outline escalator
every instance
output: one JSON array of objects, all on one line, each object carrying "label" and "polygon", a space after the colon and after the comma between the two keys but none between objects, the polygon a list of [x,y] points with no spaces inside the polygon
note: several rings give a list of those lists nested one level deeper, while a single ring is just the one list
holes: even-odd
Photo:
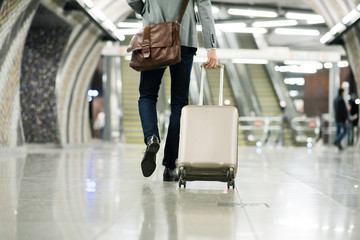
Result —
[{"label": "escalator", "polygon": [[[270,78],[264,65],[258,64],[246,64],[245,66],[250,79],[251,79],[252,85],[254,89],[255,94],[261,109],[261,116],[279,116],[281,113],[279,105],[279,101],[277,97]],[[257,49],[257,47],[253,37],[251,34],[236,34],[236,38],[238,42],[238,46],[245,49]]]}]

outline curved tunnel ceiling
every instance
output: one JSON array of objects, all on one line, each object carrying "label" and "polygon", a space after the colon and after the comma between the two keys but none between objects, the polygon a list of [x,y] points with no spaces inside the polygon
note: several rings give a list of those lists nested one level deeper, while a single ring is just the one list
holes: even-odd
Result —
[{"label": "curved tunnel ceiling", "polygon": [[[290,10],[308,13],[314,13],[311,4],[308,3],[313,0],[224,0],[220,1],[216,0],[212,0],[213,5],[218,7],[223,8],[225,14],[216,16],[214,14],[215,21],[244,21],[248,26],[252,25],[254,21],[261,20],[261,18],[251,18],[232,16],[226,13],[226,10],[231,7],[236,7],[237,4],[239,7],[264,8],[273,10],[278,13],[278,17],[274,20],[284,20],[286,11]],[[135,15],[134,15],[132,10],[128,5],[126,0],[92,0],[95,6],[100,9],[106,16],[110,20],[117,26],[121,22],[125,21],[126,19],[130,19],[134,20]],[[325,47],[319,41],[320,37],[313,37],[295,38],[290,36],[274,34],[274,29],[270,29],[265,35],[269,42],[269,45],[294,47],[311,49],[312,48],[318,49]],[[301,23],[295,27],[302,28],[311,28],[313,27],[320,31],[321,35],[327,32],[328,28],[325,24],[311,25]],[[88,0],[81,0],[84,2]]]},{"label": "curved tunnel ceiling", "polygon": [[224,0],[220,1],[214,0],[213,3],[227,3],[240,4],[257,5],[283,7],[292,8],[309,9],[309,8],[306,3],[302,0]]},{"label": "curved tunnel ceiling", "polygon": [[[127,18],[132,12],[131,8],[127,4],[126,0],[93,0],[95,6],[102,10],[113,22],[117,23]],[[213,0],[212,3],[217,4],[224,4],[224,3],[244,5],[254,5],[281,8],[298,8],[304,10],[310,10],[310,7],[302,0],[275,0],[277,1],[271,0],[225,0],[219,1]]]}]

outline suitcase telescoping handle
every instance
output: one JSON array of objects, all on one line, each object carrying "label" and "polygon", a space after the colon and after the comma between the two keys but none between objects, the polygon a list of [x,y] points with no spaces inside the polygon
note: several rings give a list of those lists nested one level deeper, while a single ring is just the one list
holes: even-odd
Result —
[{"label": "suitcase telescoping handle", "polygon": [[[223,86],[224,70],[225,66],[223,64],[219,64],[218,67],[219,69],[220,67],[220,78],[219,95],[219,106],[222,106],[223,104]],[[200,68],[201,68],[201,75],[200,92],[199,101],[199,105],[203,105],[204,86],[204,85],[206,73],[205,68],[204,70],[205,64],[203,63]]]}]

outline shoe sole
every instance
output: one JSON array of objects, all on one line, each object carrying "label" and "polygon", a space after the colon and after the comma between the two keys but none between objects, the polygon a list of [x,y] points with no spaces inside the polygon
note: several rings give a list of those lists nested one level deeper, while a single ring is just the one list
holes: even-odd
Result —
[{"label": "shoe sole", "polygon": [[156,154],[158,151],[160,147],[161,146],[157,143],[153,143],[149,145],[147,150],[141,163],[141,167],[142,171],[144,177],[148,177],[152,175],[156,168],[156,162],[155,160]]}]

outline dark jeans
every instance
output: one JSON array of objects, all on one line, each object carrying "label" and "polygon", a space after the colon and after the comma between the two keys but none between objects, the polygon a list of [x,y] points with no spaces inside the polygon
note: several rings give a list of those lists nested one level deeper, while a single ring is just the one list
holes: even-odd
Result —
[{"label": "dark jeans", "polygon": [[[166,167],[173,169],[176,167],[175,162],[178,156],[181,109],[188,104],[189,87],[190,81],[190,76],[193,62],[193,58],[197,48],[181,47],[181,55],[182,59],[180,63],[170,66],[171,84],[171,112],[170,119],[166,141],[163,163],[162,164]],[[158,93],[165,68],[154,70],[141,72],[139,91],[140,93],[140,97],[138,103],[145,144],[154,134],[160,139],[159,134],[156,104],[157,103]]]},{"label": "dark jeans", "polygon": [[347,124],[346,126],[345,122],[336,122],[336,138],[334,143],[336,144],[334,145],[341,145],[341,142],[343,138],[344,138],[347,133]]}]

